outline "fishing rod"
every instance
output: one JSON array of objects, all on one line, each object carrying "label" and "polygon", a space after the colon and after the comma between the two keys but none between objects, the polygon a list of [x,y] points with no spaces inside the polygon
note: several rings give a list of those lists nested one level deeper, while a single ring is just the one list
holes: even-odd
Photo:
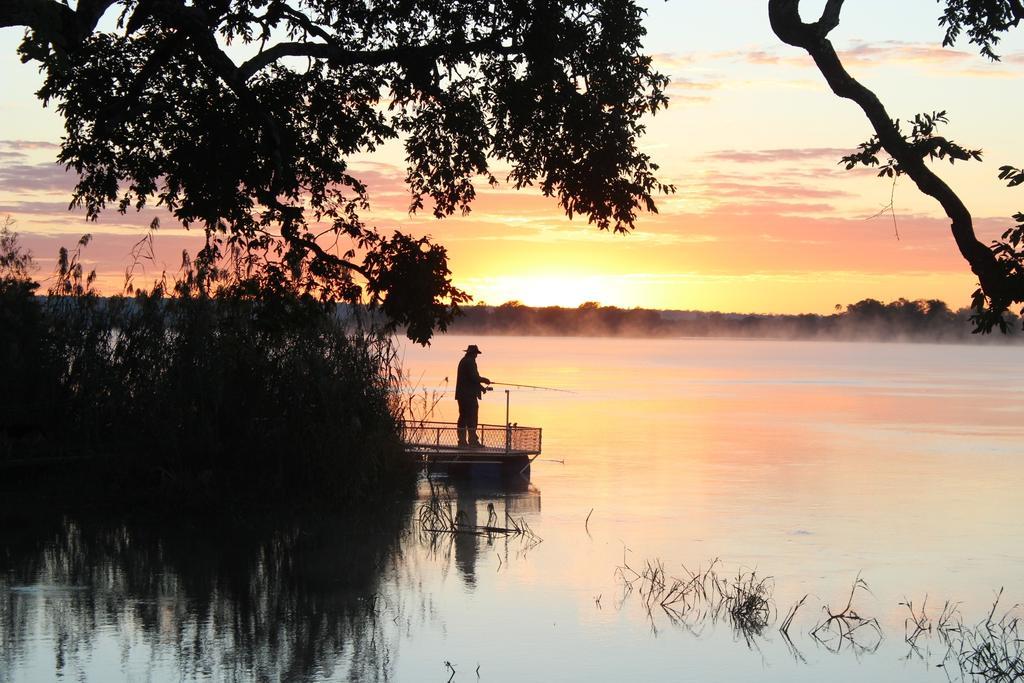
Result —
[{"label": "fishing rod", "polygon": [[498,382],[492,382],[489,384],[496,386],[503,386],[521,388],[526,388],[574,394],[576,392],[568,390],[548,387],[532,385]]}]

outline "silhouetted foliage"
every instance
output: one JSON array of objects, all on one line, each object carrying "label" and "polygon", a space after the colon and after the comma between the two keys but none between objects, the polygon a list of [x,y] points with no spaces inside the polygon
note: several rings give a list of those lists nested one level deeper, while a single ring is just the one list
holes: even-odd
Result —
[{"label": "silhouetted foliage", "polygon": [[[768,0],[769,15],[773,30],[786,43],[806,50],[835,94],[858,104],[871,124],[876,134],[840,162],[850,169],[860,165],[871,167],[880,166],[879,176],[894,177],[907,174],[921,192],[936,199],[951,221],[951,230],[959,250],[979,280],[979,286],[972,296],[974,332],[989,333],[996,327],[1005,333],[1018,318],[1008,312],[1012,305],[1024,303],[1024,253],[1020,248],[1024,228],[1022,214],[1014,216],[1018,223],[987,247],[976,238],[971,214],[962,200],[925,162],[937,160],[960,161],[981,160],[981,150],[966,148],[937,133],[938,125],[948,123],[945,111],[917,115],[912,119],[910,132],[905,131],[899,120],[891,117],[877,96],[848,73],[827,36],[840,24],[843,0],[827,0],[817,21],[805,22],[800,15],[800,0]],[[999,59],[994,49],[1003,34],[1018,25],[1024,16],[1024,7],[1019,0],[939,0],[944,9],[938,23],[946,30],[943,45],[952,46],[964,34],[988,59]],[[1021,183],[1024,177],[1015,166],[1003,165],[998,177],[1012,187]]]},{"label": "silhouetted foliage", "polygon": [[19,243],[18,234],[12,230],[15,221],[8,215],[0,229],[0,280],[7,282],[28,282],[35,268],[31,253],[25,250]]},{"label": "silhouetted foliage", "polygon": [[8,217],[0,229],[0,374],[3,378],[4,387],[0,394],[0,409],[9,431],[20,434],[30,431],[32,422],[36,419],[33,413],[40,407],[42,398],[41,388],[34,375],[42,361],[40,341],[43,337],[43,319],[34,296],[39,284],[31,280],[34,267],[32,255],[20,245],[17,233],[11,230],[13,223]]},{"label": "silhouetted foliage", "polygon": [[967,35],[969,42],[978,46],[982,55],[994,60],[1000,59],[994,50],[1001,38],[1001,34],[1017,26],[1024,17],[1024,5],[1018,0],[943,0],[945,7],[942,15],[939,19],[939,25],[946,29],[943,46],[953,46],[964,32]]},{"label": "silhouetted foliage", "polygon": [[651,59],[641,53],[642,11],[632,0],[558,0],[540,3],[509,1],[335,3],[327,0],[243,0],[186,4],[167,0],[82,0],[72,7],[54,0],[20,0],[0,5],[0,26],[26,26],[21,57],[40,63],[46,78],[39,97],[56,106],[67,127],[58,159],[81,175],[72,200],[94,218],[110,203],[122,212],[154,202],[167,207],[182,224],[202,226],[208,240],[198,259],[213,262],[228,254],[255,269],[276,269],[292,277],[301,291],[354,302],[363,289],[419,342],[426,343],[434,326],[443,330],[467,295],[450,284],[444,248],[400,234],[384,238],[359,217],[369,205],[370,188],[349,169],[349,158],[396,139],[404,141],[412,211],[430,207],[437,217],[469,211],[478,177],[496,185],[494,162],[508,169],[507,181],[517,188],[535,185],[558,201],[568,215],[581,214],[602,229],[630,230],[639,210],[654,211],[653,195],[672,190],[655,179],[656,165],[635,146],[644,129],[639,119],[665,105],[666,78],[652,70]]},{"label": "silhouetted foliage", "polygon": [[128,296],[101,298],[93,288],[94,274],[82,271],[81,249],[89,242],[84,237],[74,251],[61,250],[46,299],[33,296],[34,282],[6,277],[0,285],[0,375],[13,380],[0,395],[0,462],[58,456],[118,456],[114,480],[107,482],[118,496],[146,498],[155,493],[201,506],[224,501],[300,501],[304,503],[346,504],[410,483],[396,430],[395,389],[397,366],[390,334],[369,331],[307,293],[290,289],[264,271],[257,277],[242,279],[233,271],[200,268],[187,259],[177,279]]}]

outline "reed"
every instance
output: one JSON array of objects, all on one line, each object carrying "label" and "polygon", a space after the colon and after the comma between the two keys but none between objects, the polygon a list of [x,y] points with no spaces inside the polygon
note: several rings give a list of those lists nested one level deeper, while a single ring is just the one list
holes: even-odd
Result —
[{"label": "reed", "polygon": [[936,624],[936,631],[944,641],[948,643],[953,636],[962,630],[963,619],[959,609],[961,603],[952,603],[947,600],[944,605]]},{"label": "reed", "polygon": [[[401,377],[392,338],[341,315],[335,306],[291,286],[284,276],[256,279],[185,258],[180,273],[158,279],[148,291],[126,284],[126,294],[103,299],[94,289],[95,274],[84,271],[83,252],[90,240],[83,238],[73,250],[61,249],[46,298],[34,297],[35,282],[6,274],[0,283],[1,327],[0,372],[15,379],[18,391],[0,394],[0,452],[9,462],[58,457],[100,458],[88,487],[99,498],[148,505],[157,499],[187,506],[282,503],[292,506],[353,504],[413,485],[399,441],[393,390]],[[45,473],[44,479],[61,476],[58,471]]]},{"label": "reed", "polygon": [[779,629],[783,636],[788,640],[789,638],[789,631],[796,614],[805,602],[808,596],[806,593],[802,598],[791,606],[783,620]]},{"label": "reed", "polygon": [[749,642],[755,636],[760,635],[775,617],[773,597],[774,583],[773,578],[758,576],[757,572],[739,569],[734,576],[725,577],[718,572],[720,561],[716,558],[706,566],[691,570],[684,566],[681,577],[668,575],[660,558],[645,560],[639,570],[630,565],[624,553],[623,563],[614,571],[623,588],[623,602],[634,591],[639,597],[654,630],[654,612],[659,611],[674,625],[691,628],[709,619],[713,622],[725,618],[735,632]]},{"label": "reed", "polygon": [[[615,568],[614,575],[623,590],[616,608],[621,609],[630,598],[637,597],[647,616],[653,634],[658,632],[656,617],[661,614],[672,625],[699,637],[705,625],[724,622],[752,648],[757,647],[766,630],[778,617],[773,601],[774,581],[743,569],[727,575],[720,571],[721,562],[716,558],[706,566],[691,570],[684,566],[681,576],[673,576],[658,557],[632,564],[624,547],[622,563]],[[1024,680],[1024,625],[1018,604],[1004,610],[1000,606],[1004,592],[1001,588],[983,620],[972,626],[964,623],[958,602],[945,601],[937,616],[929,611],[927,594],[919,604],[910,599],[897,603],[908,611],[904,623],[904,638],[910,649],[906,659],[916,654],[924,663],[929,663],[931,651],[925,641],[934,636],[946,646],[946,654],[939,665],[950,681],[986,683],[1010,683]],[[858,595],[871,589],[859,573],[851,585],[846,601],[838,608],[822,605],[824,615],[807,635],[833,655],[849,651],[858,656],[877,652],[884,639],[883,629],[877,618],[864,616],[856,605]],[[798,665],[808,663],[790,636],[796,615],[807,602],[810,594],[805,594],[787,610],[778,628],[784,644]],[[601,608],[600,595],[595,597],[595,606]]]},{"label": "reed", "polygon": [[880,625],[876,618],[866,618],[859,614],[854,607],[854,601],[858,591],[870,592],[869,586],[858,573],[851,587],[846,605],[840,610],[835,611],[828,605],[823,606],[826,617],[811,630],[811,637],[831,651],[838,652],[846,645],[858,652],[873,652],[877,650],[884,636]]},{"label": "reed", "polygon": [[928,597],[926,594],[919,608],[915,608],[913,600],[907,599],[899,604],[907,608],[909,615],[904,621],[905,635],[906,642],[912,646],[916,645],[917,640],[924,634],[932,632],[932,623],[927,614],[927,601]]},{"label": "reed", "polygon": [[771,621],[774,614],[774,606],[772,598],[775,583],[771,577],[759,577],[755,571],[739,570],[736,575],[727,581],[723,579],[720,591],[723,596],[724,606],[737,631],[744,634],[759,634],[765,630]]},{"label": "reed", "polygon": [[[1024,680],[1024,634],[1017,604],[998,615],[1003,592],[1000,588],[985,619],[974,626],[966,626],[959,622],[946,631],[953,636],[946,639],[949,644],[948,658],[954,659],[965,676],[988,683],[1005,683]],[[957,617],[949,617],[951,621]]]},{"label": "reed", "polygon": [[533,530],[524,517],[516,518],[504,511],[504,518],[499,518],[492,502],[488,504],[488,519],[484,525],[470,523],[464,511],[457,510],[454,497],[445,486],[437,484],[428,478],[429,495],[419,508],[418,521],[420,532],[428,536],[468,534],[491,537],[498,536],[514,537],[523,541],[529,549],[544,541]]}]

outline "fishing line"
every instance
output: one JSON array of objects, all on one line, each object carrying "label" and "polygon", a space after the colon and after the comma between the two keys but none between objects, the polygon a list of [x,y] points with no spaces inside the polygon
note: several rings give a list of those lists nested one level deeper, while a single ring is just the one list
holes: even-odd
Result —
[{"label": "fishing line", "polygon": [[491,382],[490,384],[494,386],[503,386],[521,388],[526,388],[538,390],[552,391],[557,392],[575,394],[576,392],[570,390],[534,385],[498,382]]}]

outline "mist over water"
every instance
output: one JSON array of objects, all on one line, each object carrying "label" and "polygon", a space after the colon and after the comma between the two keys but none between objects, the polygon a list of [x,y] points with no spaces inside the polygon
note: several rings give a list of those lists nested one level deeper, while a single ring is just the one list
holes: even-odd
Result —
[{"label": "mist over water", "polygon": [[[479,371],[495,381],[556,387],[573,393],[512,389],[509,398],[512,422],[544,428],[544,453],[534,465],[530,482],[475,481],[450,484],[451,506],[482,524],[489,508],[526,520],[543,542],[535,545],[513,537],[422,534],[416,515],[429,490],[372,525],[298,523],[241,534],[223,526],[172,528],[68,519],[6,535],[0,581],[2,681],[52,680],[54,673],[87,680],[215,680],[234,679],[447,681],[458,680],[508,681],[636,680],[730,681],[948,680],[941,663],[947,648],[934,633],[910,648],[905,640],[906,599],[920,605],[926,594],[933,621],[945,600],[958,601],[966,623],[985,617],[1000,586],[1006,608],[1024,599],[1019,581],[1024,564],[1024,466],[1020,451],[1024,390],[1011,376],[1020,359],[1014,347],[911,344],[446,336],[428,348],[406,347],[405,363],[419,391],[442,392],[433,418],[455,420],[454,369],[468,343],[480,345]],[[718,559],[723,576],[749,570],[772,578],[773,624],[750,639],[724,619],[694,612],[678,623],[659,610],[648,613],[638,592],[626,593],[615,568],[655,557],[673,577]],[[809,635],[826,606],[842,607],[859,572],[871,589],[855,596],[856,610],[880,623],[881,640],[831,649]],[[499,388],[481,402],[481,422],[504,424],[506,395]],[[796,655],[777,631],[778,620],[807,593],[790,631]]]},{"label": "mist over water", "polygon": [[951,309],[940,300],[907,300],[902,298],[888,303],[867,299],[845,306],[838,305],[831,314],[750,314],[676,310],[626,309],[589,302],[574,308],[525,306],[517,302],[508,302],[497,307],[482,305],[467,307],[451,326],[454,333],[464,335],[566,336],[612,336],[664,338],[696,337],[703,338],[719,337],[749,339],[856,341],[997,344],[1013,343],[1021,341],[1021,319],[1012,313],[1005,313],[1006,330],[997,334],[976,335],[972,308]]}]

